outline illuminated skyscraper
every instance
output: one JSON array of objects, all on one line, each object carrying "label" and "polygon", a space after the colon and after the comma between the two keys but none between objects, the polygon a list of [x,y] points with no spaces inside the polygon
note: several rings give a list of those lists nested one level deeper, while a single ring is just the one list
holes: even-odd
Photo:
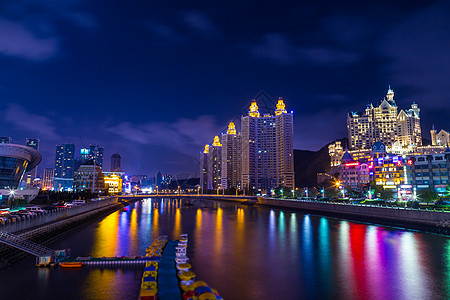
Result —
[{"label": "illuminated skyscraper", "polygon": [[96,164],[103,168],[103,156],[104,148],[97,145],[90,145],[89,152],[89,159],[94,160]]},{"label": "illuminated skyscraper", "polygon": [[203,192],[207,190],[208,188],[208,175],[209,169],[208,167],[209,145],[205,145],[204,151],[200,152],[200,187],[202,191]]},{"label": "illuminated skyscraper", "polygon": [[75,144],[64,144],[62,145],[57,145],[56,147],[55,170],[54,175],[53,188],[56,190],[71,190],[73,187],[74,165],[74,160]]},{"label": "illuminated skyscraper", "polygon": [[279,186],[290,188],[294,188],[293,142],[293,114],[286,111],[284,102],[281,97],[278,101],[274,116],[269,114],[261,116],[256,101],[251,103],[248,115],[241,118],[242,130],[242,184],[244,188],[260,192],[268,191]]},{"label": "illuminated skyscraper", "polygon": [[221,177],[222,155],[222,145],[218,136],[215,136],[212,146],[209,147],[208,164],[208,189],[216,190],[221,187]]},{"label": "illuminated skyscraper", "polygon": [[371,103],[366,107],[365,111],[360,113],[354,112],[348,114],[347,121],[349,144],[350,149],[370,149],[375,142],[381,142],[387,146],[391,146],[397,141],[401,146],[406,147],[411,145],[420,146],[422,142],[420,122],[420,110],[417,104],[413,103],[410,109],[399,111],[394,99],[394,91],[389,87],[387,95],[381,102],[379,106],[375,108]]},{"label": "illuminated skyscraper", "polygon": [[236,132],[235,124],[231,121],[225,134],[222,134],[222,155],[221,178],[221,184],[222,188],[226,189],[231,188],[241,188],[241,152],[242,136]]}]

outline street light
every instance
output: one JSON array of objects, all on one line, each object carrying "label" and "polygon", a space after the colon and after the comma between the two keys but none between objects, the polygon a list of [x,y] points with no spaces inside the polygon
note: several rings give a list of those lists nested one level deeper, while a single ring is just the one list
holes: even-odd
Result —
[{"label": "street light", "polygon": [[323,198],[325,198],[324,192],[325,192],[324,188],[321,189],[322,197]]}]

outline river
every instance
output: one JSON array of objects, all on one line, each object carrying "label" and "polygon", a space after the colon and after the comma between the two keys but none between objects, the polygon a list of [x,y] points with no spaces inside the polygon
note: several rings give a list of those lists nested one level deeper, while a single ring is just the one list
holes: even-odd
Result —
[{"label": "river", "polygon": [[[157,236],[165,234],[174,239],[181,233],[189,233],[188,253],[198,280],[202,280],[218,290],[225,299],[439,299],[450,299],[450,241],[447,237],[337,219],[287,210],[274,209],[200,200],[193,206],[184,206],[182,200],[166,199],[146,199],[135,203],[100,220],[91,223],[50,245],[54,249],[71,248],[73,256],[132,256],[145,254],[145,250]],[[6,270],[0,271],[0,299],[138,299],[143,266],[111,268],[85,267],[81,269],[35,268],[35,257],[28,257]]]}]

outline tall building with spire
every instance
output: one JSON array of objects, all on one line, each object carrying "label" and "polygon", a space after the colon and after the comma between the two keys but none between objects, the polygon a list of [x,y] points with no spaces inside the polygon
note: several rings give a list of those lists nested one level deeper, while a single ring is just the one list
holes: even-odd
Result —
[{"label": "tall building with spire", "polygon": [[293,114],[286,111],[283,99],[279,98],[274,115],[266,114],[261,116],[256,101],[251,103],[248,115],[241,117],[242,131],[242,171],[241,176],[242,186],[246,189],[252,190],[256,192],[263,192],[279,186],[290,188],[294,188],[293,142]]},{"label": "tall building with spire", "polygon": [[241,134],[237,133],[236,128],[234,122],[230,122],[226,133],[222,135],[222,150],[221,183],[222,188],[226,189],[231,188],[241,188],[241,150],[242,138]]},{"label": "tall building with spire", "polygon": [[349,145],[350,149],[369,149],[376,142],[381,142],[387,146],[391,146],[395,143],[403,147],[407,147],[411,145],[420,146],[422,142],[420,120],[420,110],[417,104],[413,102],[410,109],[398,111],[398,108],[394,99],[394,91],[389,87],[386,97],[380,103],[376,108],[372,104],[368,104],[364,112],[350,112],[347,117],[347,122]]},{"label": "tall building with spire", "polygon": [[450,145],[450,133],[442,129],[438,134],[433,124],[432,130],[430,131],[432,143],[433,146],[446,146]]}]

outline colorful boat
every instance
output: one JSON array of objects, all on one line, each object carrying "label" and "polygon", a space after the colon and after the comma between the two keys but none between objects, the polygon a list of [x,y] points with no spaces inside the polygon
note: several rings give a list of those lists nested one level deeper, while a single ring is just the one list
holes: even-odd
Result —
[{"label": "colorful boat", "polygon": [[62,262],[58,265],[60,265],[60,267],[65,268],[80,268],[84,266],[86,264],[82,262]]}]

